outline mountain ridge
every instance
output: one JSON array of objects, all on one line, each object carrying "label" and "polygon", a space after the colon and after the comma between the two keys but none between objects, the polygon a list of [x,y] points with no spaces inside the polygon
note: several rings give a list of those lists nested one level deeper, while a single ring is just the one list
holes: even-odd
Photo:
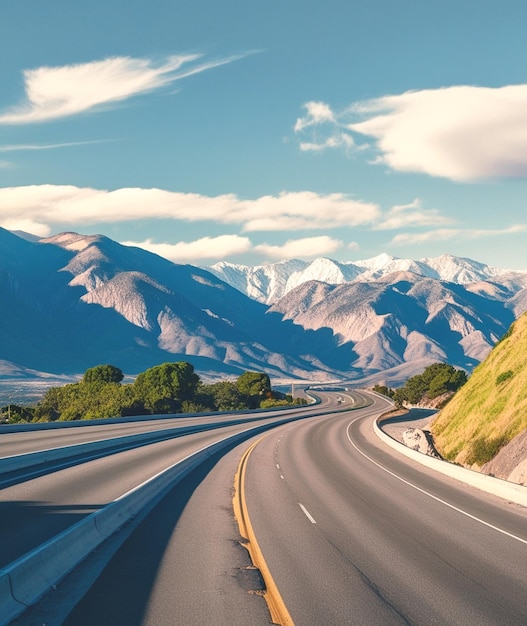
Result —
[{"label": "mountain ridge", "polygon": [[[433,361],[445,361],[470,371],[488,352],[516,316],[527,309],[527,273],[509,273],[473,261],[445,255],[423,267],[412,261],[383,255],[362,263],[339,264],[327,259],[311,263],[295,260],[274,264],[279,272],[260,274],[259,283],[250,283],[258,295],[287,291],[270,305],[244,293],[205,268],[175,263],[140,248],[125,246],[103,236],[68,232],[41,239],[18,235],[0,228],[0,375],[6,379],[10,368],[14,375],[37,371],[52,374],[78,374],[100,363],[109,362],[131,375],[164,361],[188,360],[205,376],[236,375],[247,370],[264,371],[276,379],[340,380],[400,383]],[[437,278],[439,269],[460,281],[473,277],[476,282],[451,282]],[[234,272],[234,276],[248,289],[247,274]]]},{"label": "mountain ridge", "polygon": [[513,286],[515,276],[521,282],[522,278],[527,278],[527,271],[502,270],[467,258],[444,254],[437,257],[425,257],[419,260],[405,259],[383,253],[370,259],[342,262],[326,258],[319,258],[309,262],[296,260],[253,266],[241,265],[225,262],[221,262],[206,267],[209,271],[250,297],[271,305],[297,286],[310,280],[317,280],[331,284],[340,284],[357,281],[372,281],[397,271],[408,271],[421,276],[465,285],[472,283],[489,280],[506,275]]}]

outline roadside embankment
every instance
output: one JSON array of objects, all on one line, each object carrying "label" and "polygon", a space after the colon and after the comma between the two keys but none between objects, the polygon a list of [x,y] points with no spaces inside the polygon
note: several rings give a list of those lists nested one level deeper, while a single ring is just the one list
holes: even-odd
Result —
[{"label": "roadside embankment", "polygon": [[[414,415],[417,419],[408,421],[408,414],[391,418],[387,415],[381,416],[374,421],[374,431],[377,436],[388,445],[399,452],[415,461],[436,471],[479,489],[520,505],[527,507],[527,487],[478,472],[417,451],[405,445],[402,440],[402,432],[407,428],[409,423],[414,425],[420,420]],[[430,420],[432,416],[421,416],[421,418]]]}]

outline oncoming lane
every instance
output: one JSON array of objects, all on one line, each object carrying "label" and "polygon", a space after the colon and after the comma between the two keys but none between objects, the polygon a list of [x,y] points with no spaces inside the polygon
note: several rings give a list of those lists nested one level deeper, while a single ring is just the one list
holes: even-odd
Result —
[{"label": "oncoming lane", "polygon": [[[374,438],[370,418],[386,409],[378,399],[375,406],[352,413],[324,417],[317,420],[281,427],[266,437],[252,453],[247,470],[248,507],[258,541],[289,612],[296,624],[475,624],[525,624],[527,620],[527,581],[525,575],[526,545],[491,528],[494,522],[525,538],[527,527],[525,511],[490,498],[451,480],[440,478],[387,450]],[[475,517],[492,520],[489,527],[443,503],[452,502]]]}]

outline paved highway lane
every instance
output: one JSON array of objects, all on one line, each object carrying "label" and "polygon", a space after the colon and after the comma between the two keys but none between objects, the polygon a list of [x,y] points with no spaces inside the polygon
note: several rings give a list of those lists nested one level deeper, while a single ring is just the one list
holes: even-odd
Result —
[{"label": "paved highway lane", "polygon": [[[0,512],[3,528],[0,546],[0,567],[6,565],[93,512],[99,509],[168,467],[196,451],[230,435],[256,426],[281,420],[287,415],[303,414],[303,410],[289,411],[242,415],[221,415],[196,418],[178,418],[167,422],[197,424],[210,430],[139,447],[87,461],[0,488]],[[108,427],[104,425],[89,427],[91,439],[102,439],[110,433],[115,436],[115,426],[125,429],[128,435],[130,424],[126,423]],[[66,429],[69,434],[84,437],[85,428]],[[149,428],[158,425],[158,421],[144,423],[139,422],[130,426]],[[308,412],[319,411],[321,406],[310,407]]]},{"label": "paved highway lane", "polygon": [[[242,548],[232,509],[233,481],[239,459],[248,444],[244,444],[223,455],[213,457],[207,467],[200,467],[174,488],[137,526],[122,546],[97,575],[93,575],[94,566],[87,562],[19,622],[23,624],[38,623],[61,624],[72,607],[70,602],[79,600],[79,591],[92,577],[96,582],[68,619],[67,624],[175,624],[269,624],[269,615],[261,594],[263,587],[257,571],[252,567],[246,549]],[[326,396],[320,406],[312,408],[316,413],[324,406],[341,407]],[[97,553],[104,553],[104,546]]]},{"label": "paved highway lane", "polygon": [[[241,626],[270,624],[270,619],[266,604],[262,596],[263,584],[244,547],[232,512],[233,478],[240,457],[248,444],[244,443],[220,458],[211,459],[210,464],[195,471],[167,495],[134,531],[101,572],[90,589],[63,622],[45,621],[50,626],[92,626],[99,623],[108,626],[131,626],[218,625]],[[43,618],[61,611],[61,596],[56,603],[36,615]],[[31,623],[28,618],[20,626]]]},{"label": "paved highway lane", "polygon": [[[468,625],[527,624],[527,511],[448,479],[436,476],[412,462],[397,456],[375,439],[368,416],[360,419],[358,412],[282,426],[260,441],[249,458],[246,489],[249,512],[261,549],[290,614],[297,625],[342,624],[436,624]],[[364,417],[383,410],[380,404],[362,411]]]},{"label": "paved highway lane", "polygon": [[[263,414],[245,413],[230,413],[207,414],[196,416],[191,416],[183,414],[175,416],[146,416],[142,418],[114,418],[107,420],[87,421],[45,424],[34,424],[14,426],[0,426],[0,458],[101,440],[169,429],[205,425],[223,425],[227,422],[235,422],[248,421],[252,419],[262,419]],[[271,419],[288,413],[290,408],[265,414]],[[294,410],[305,411],[311,411],[310,407],[301,407]]]},{"label": "paved highway lane", "polygon": [[2,541],[0,545],[0,567],[4,566],[80,520],[91,513],[99,509],[161,471],[203,447],[240,430],[240,426],[230,426],[223,429],[199,433],[130,450],[98,459],[49,474],[0,490],[0,510],[2,522]]}]

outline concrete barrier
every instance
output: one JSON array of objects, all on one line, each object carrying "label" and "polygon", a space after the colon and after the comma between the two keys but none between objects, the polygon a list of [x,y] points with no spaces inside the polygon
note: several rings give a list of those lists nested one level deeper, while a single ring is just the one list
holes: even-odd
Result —
[{"label": "concrete barrier", "polygon": [[153,507],[169,489],[173,487],[189,473],[208,458],[218,452],[274,427],[307,417],[297,413],[296,415],[282,419],[276,422],[259,425],[222,439],[192,454],[156,475],[101,509],[93,513],[29,553],[0,570],[0,626],[5,626],[36,602],[104,541],[131,519],[147,507]]},{"label": "concrete barrier", "polygon": [[[0,435],[3,434],[19,432],[30,432],[44,430],[53,430],[60,429],[89,427],[99,425],[130,423],[145,421],[156,421],[180,419],[185,419],[195,417],[208,417],[221,415],[227,413],[224,411],[205,411],[205,412],[144,415],[82,420],[44,422],[32,423],[0,424]],[[228,413],[242,416],[257,413],[270,413],[279,414],[290,410],[291,406],[287,407],[272,407],[265,409],[244,409],[236,411],[229,411]],[[301,405],[294,408],[297,410],[307,409],[311,407]],[[319,404],[319,400],[310,404]]]},{"label": "concrete barrier", "polygon": [[112,448],[119,448],[132,447],[200,431],[211,427],[205,424],[203,425],[189,426],[141,433],[77,444],[6,457],[0,458],[0,474],[4,476],[8,473],[22,470],[37,466],[68,459],[85,454],[103,452]]},{"label": "concrete barrier", "polygon": [[[0,457],[0,475],[4,476],[8,473],[67,459],[84,454],[101,452],[113,448],[147,444],[169,438],[222,427],[226,425],[226,421],[213,424],[207,423],[172,428],[100,440],[6,457]],[[278,409],[274,408],[258,410],[258,413],[272,413],[273,418],[278,415],[285,417],[291,415],[297,415],[304,410],[311,410],[312,405],[320,403],[319,399],[308,407],[295,407],[292,411],[291,407]],[[90,425],[114,423],[122,423],[128,419],[128,421],[140,421],[133,418],[116,418],[107,420],[97,420],[82,422],[83,425]],[[234,425],[246,422],[241,416],[255,414],[255,410],[235,412],[240,415],[239,420],[230,420],[227,424]],[[213,413],[187,414],[177,417],[195,417],[218,416],[221,412]],[[166,419],[173,416],[151,416],[152,419]],[[63,427],[70,426],[71,422],[62,423]],[[145,421],[145,417],[141,417],[141,421]],[[0,433],[7,432],[2,429]],[[53,424],[56,429],[58,424]],[[257,416],[252,419],[259,419]]]},{"label": "concrete barrier", "polygon": [[[29,553],[0,570],[0,626],[5,626],[36,602],[101,544],[127,522],[147,507],[151,508],[172,488],[189,473],[212,455],[277,426],[308,417],[315,417],[328,414],[328,410],[306,415],[301,411],[288,411],[282,419],[250,428],[222,439],[186,457],[128,492],[103,508],[93,513]],[[341,409],[333,412],[342,412],[347,409]],[[357,406],[346,410],[355,410]]]},{"label": "concrete barrier", "polygon": [[429,456],[409,448],[393,438],[383,431],[379,423],[382,419],[382,416],[374,420],[374,431],[379,438],[396,451],[419,463],[436,471],[486,492],[523,506],[527,507],[527,487],[465,468],[446,461]]}]

